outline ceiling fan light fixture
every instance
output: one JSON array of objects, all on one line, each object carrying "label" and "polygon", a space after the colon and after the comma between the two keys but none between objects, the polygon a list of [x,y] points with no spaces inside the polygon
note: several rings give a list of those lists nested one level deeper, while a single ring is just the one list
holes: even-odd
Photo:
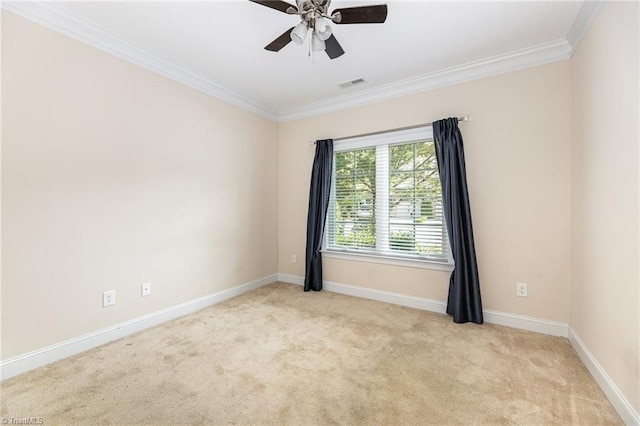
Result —
[{"label": "ceiling fan light fixture", "polygon": [[301,22],[297,25],[290,28],[263,48],[276,53],[292,41],[298,45],[302,45],[308,36],[309,56],[315,51],[324,50],[328,57],[332,60],[342,56],[345,52],[333,33],[332,24],[377,24],[386,22],[388,8],[386,4],[355,6],[336,9],[329,13],[329,7],[332,0],[295,0],[295,6],[288,2],[292,0],[250,0],[250,1],[289,15],[297,15]]},{"label": "ceiling fan light fixture", "polygon": [[332,34],[332,30],[330,22],[327,18],[322,17],[315,21],[315,32],[320,40],[324,41],[328,39]]},{"label": "ceiling fan light fixture", "polygon": [[298,45],[302,45],[306,37],[308,30],[308,29],[307,25],[303,22],[301,22],[301,23],[294,27],[294,28],[291,32],[290,37],[293,42]]},{"label": "ceiling fan light fixture", "polygon": [[312,51],[321,51],[325,50],[326,46],[324,40],[320,39],[318,36],[317,32],[314,32],[312,39],[311,45]]}]

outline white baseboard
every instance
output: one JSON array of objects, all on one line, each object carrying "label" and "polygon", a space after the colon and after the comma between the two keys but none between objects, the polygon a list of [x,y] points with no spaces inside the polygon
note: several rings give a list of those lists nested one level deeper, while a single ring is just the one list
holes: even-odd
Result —
[{"label": "white baseboard", "polygon": [[277,281],[287,283],[299,285],[304,285],[304,277],[295,275],[279,273],[277,275]]},{"label": "white baseboard", "polygon": [[[440,301],[416,297],[390,292],[360,287],[325,281],[322,288],[327,291],[378,301],[429,311],[441,313],[446,313],[446,304]],[[304,278],[299,276],[284,274],[278,274],[278,281],[299,285],[304,285]]]},{"label": "white baseboard", "polygon": [[[0,362],[0,381],[119,339],[142,330],[191,313],[263,286],[279,281],[303,286],[304,277],[281,273],[267,276],[254,281],[174,306],[103,329],[21,355]],[[567,337],[574,348],[592,375],[607,396],[618,413],[627,425],[640,425],[640,417],[626,398],[579,337],[567,324],[518,315],[487,310],[483,310],[485,322],[556,336]],[[324,282],[324,289],[328,291],[353,296],[444,314],[446,310],[446,302],[331,282]]]},{"label": "white baseboard", "polygon": [[[328,291],[359,297],[439,313],[446,314],[446,302],[390,292],[324,281],[323,288]],[[496,324],[555,336],[568,337],[568,324],[508,313],[487,310],[483,310],[484,320],[488,323]],[[303,285],[304,277],[286,274],[278,274],[278,281],[299,285]]]},{"label": "white baseboard", "polygon": [[493,324],[502,325],[510,327],[539,333],[553,336],[564,337],[568,337],[568,324],[549,320],[545,320],[533,317],[484,309],[483,312],[485,322]]},{"label": "white baseboard", "polygon": [[569,328],[568,339],[591,374],[594,378],[626,425],[640,425],[640,416],[606,372],[573,329]]},{"label": "white baseboard", "polygon": [[142,330],[191,313],[239,295],[249,291],[275,282],[277,278],[276,273],[254,281],[180,304],[103,329],[21,355],[0,362],[0,381],[9,378],[62,359],[114,341]]},{"label": "white baseboard", "polygon": [[[568,324],[525,316],[489,310],[483,310],[485,322],[556,336],[568,338],[570,342],[596,381],[605,393],[620,416],[627,425],[640,425],[640,417],[622,393],[574,331],[569,328]],[[323,288],[328,291],[405,306],[440,313],[446,313],[446,302],[404,295],[394,293],[332,282],[323,282]],[[304,285],[304,277],[286,274],[278,274],[278,281],[299,285]]]}]

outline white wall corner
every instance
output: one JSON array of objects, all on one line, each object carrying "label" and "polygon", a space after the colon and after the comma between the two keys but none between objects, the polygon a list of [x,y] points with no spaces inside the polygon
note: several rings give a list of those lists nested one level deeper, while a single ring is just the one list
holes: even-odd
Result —
[{"label": "white wall corner", "polygon": [[305,277],[288,274],[278,273],[277,276],[277,280],[281,282],[292,284],[300,285],[304,285],[304,278]]},{"label": "white wall corner", "polygon": [[588,31],[592,21],[597,14],[603,2],[602,0],[588,0],[583,2],[579,11],[567,35],[568,42],[571,47],[571,56],[574,54],[580,43]]},{"label": "white wall corner", "polygon": [[569,328],[569,333],[568,337],[571,344],[585,365],[626,425],[640,425],[640,416],[601,365],[595,357],[573,329]]},{"label": "white wall corner", "polygon": [[93,332],[36,350],[31,352],[4,360],[0,362],[0,381],[68,357],[97,347],[143,330],[194,312],[244,293],[275,282],[279,278],[276,273],[244,284],[174,306]]},{"label": "white wall corner", "polygon": [[[446,313],[446,303],[441,301],[405,295],[396,293],[365,288],[333,282],[324,282],[323,288],[328,291],[378,301],[444,314]],[[483,310],[485,322],[555,336],[568,337],[568,324],[508,313],[489,310]],[[299,285],[303,285],[304,278],[299,276],[284,274],[278,274],[278,281]]]}]

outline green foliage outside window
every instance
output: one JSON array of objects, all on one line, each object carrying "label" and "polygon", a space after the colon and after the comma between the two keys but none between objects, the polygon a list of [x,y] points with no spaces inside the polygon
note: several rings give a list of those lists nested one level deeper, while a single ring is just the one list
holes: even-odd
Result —
[{"label": "green foliage outside window", "polygon": [[375,214],[376,198],[376,148],[367,149],[336,153],[335,160],[335,228],[335,244],[340,247],[351,248],[376,248]]},{"label": "green foliage outside window", "polygon": [[[407,253],[443,255],[443,224],[441,198],[441,189],[433,140],[408,143],[388,146],[389,173],[388,178],[388,204],[389,250]],[[330,243],[334,247],[349,249],[376,249],[376,197],[383,194],[376,194],[376,147],[336,153],[334,165],[335,175],[333,194],[335,204],[332,220],[333,232]]]},{"label": "green foliage outside window", "polygon": [[376,247],[376,241],[375,230],[373,226],[356,226],[348,232],[345,232],[345,225],[337,225],[336,242],[338,246],[354,248],[370,248],[372,249]]},{"label": "green foliage outside window", "polygon": [[428,233],[427,229],[438,230],[442,228],[442,221],[438,217],[439,210],[433,200],[441,200],[441,189],[435,152],[435,146],[433,142],[425,141],[392,146],[390,148],[390,225],[403,230],[390,231],[390,250],[427,254],[442,254],[443,250],[442,243]]},{"label": "green foliage outside window", "polygon": [[415,238],[415,234],[412,232],[391,232],[390,237],[390,247],[392,250],[414,252],[416,244]]}]

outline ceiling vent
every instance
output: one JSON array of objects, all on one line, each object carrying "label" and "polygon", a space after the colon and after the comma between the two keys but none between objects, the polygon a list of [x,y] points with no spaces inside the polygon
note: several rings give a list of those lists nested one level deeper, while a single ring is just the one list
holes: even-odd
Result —
[{"label": "ceiling vent", "polygon": [[364,84],[365,82],[366,81],[362,78],[358,78],[350,81],[338,84],[338,86],[340,89],[344,89],[352,87],[356,85]]}]

